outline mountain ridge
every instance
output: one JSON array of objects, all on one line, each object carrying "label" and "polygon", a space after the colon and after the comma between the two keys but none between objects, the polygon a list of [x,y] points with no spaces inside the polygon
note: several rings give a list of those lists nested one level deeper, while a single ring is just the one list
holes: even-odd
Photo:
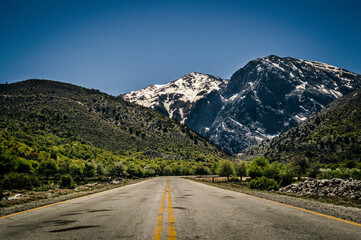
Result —
[{"label": "mountain ridge", "polygon": [[[289,57],[282,58],[274,55],[252,60],[233,74],[229,81],[218,89],[213,89],[188,107],[188,113],[184,115],[184,124],[204,136],[223,149],[231,153],[237,153],[249,146],[271,138],[299,123],[326,106],[327,104],[361,86],[361,76],[343,69],[323,63],[298,59]],[[176,105],[186,104],[178,100]],[[137,99],[126,99],[130,101],[137,102]],[[158,99],[161,105],[163,99]]]},{"label": "mountain ridge", "polygon": [[191,159],[204,156],[215,159],[224,155],[221,150],[214,146],[210,142],[193,131],[175,121],[170,119],[155,111],[126,101],[120,98],[103,93],[95,89],[88,89],[71,84],[47,80],[33,80],[0,85],[0,104],[1,132],[10,133],[19,131],[32,135],[49,133],[63,138],[86,143],[102,149],[116,153],[125,151],[142,152],[154,151],[161,155],[168,156],[167,159]]}]

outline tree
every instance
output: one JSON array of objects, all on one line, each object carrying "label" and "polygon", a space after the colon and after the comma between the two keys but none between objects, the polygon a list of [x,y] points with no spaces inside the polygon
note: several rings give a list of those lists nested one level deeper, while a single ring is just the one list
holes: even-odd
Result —
[{"label": "tree", "polygon": [[147,177],[155,176],[156,175],[156,171],[155,170],[153,167],[148,165],[148,167],[147,165],[144,169],[144,175]]},{"label": "tree", "polygon": [[180,165],[176,165],[172,167],[172,171],[173,175],[179,176],[182,175],[182,167]]},{"label": "tree", "polygon": [[109,175],[113,176],[118,178],[123,177],[127,174],[127,167],[120,161],[118,161],[108,167],[108,171]]},{"label": "tree", "polygon": [[210,171],[211,169],[211,173],[216,174],[217,174],[218,164],[218,162],[214,162],[212,165]]},{"label": "tree", "polygon": [[218,169],[218,173],[220,176],[224,176],[228,178],[227,179],[229,182],[229,178],[232,174],[233,176],[235,172],[232,162],[228,160],[227,160],[220,162]]},{"label": "tree", "polygon": [[98,164],[96,167],[96,174],[99,176],[103,176],[105,174],[104,169],[102,164]]},{"label": "tree", "polygon": [[172,171],[170,167],[167,166],[163,168],[163,174],[164,176],[168,176],[172,175]]},{"label": "tree", "polygon": [[263,170],[263,175],[268,178],[272,179],[279,180],[280,169],[279,168],[277,163],[275,162],[273,162],[273,163],[266,166]]},{"label": "tree", "polygon": [[39,174],[40,174],[46,177],[47,181],[51,175],[54,175],[58,173],[59,171],[59,167],[56,162],[56,161],[52,159],[47,159],[49,160],[43,160],[40,162],[38,170]]},{"label": "tree", "polygon": [[263,176],[262,168],[256,164],[249,164],[248,169],[248,176],[253,179],[259,177]]},{"label": "tree", "polygon": [[81,178],[82,180],[84,177],[84,173],[83,169],[84,170],[83,166],[79,165],[78,165],[74,163],[75,164],[71,164],[69,168],[70,168],[70,174],[77,180],[75,181],[79,182]]},{"label": "tree", "polygon": [[191,168],[187,166],[183,166],[182,169],[183,176],[184,175],[192,175],[192,169]]},{"label": "tree", "polygon": [[252,178],[253,179],[258,177],[262,177],[263,176],[263,172],[265,168],[269,165],[268,161],[262,156],[263,157],[254,158],[248,166],[248,176]]},{"label": "tree", "polygon": [[136,165],[132,164],[130,164],[129,166],[128,164],[127,172],[130,178],[138,176],[138,170]]},{"label": "tree", "polygon": [[62,175],[60,181],[60,187],[62,188],[66,188],[73,189],[77,186],[76,185],[72,177],[70,177],[72,176],[68,174],[66,175]]},{"label": "tree", "polygon": [[310,166],[309,160],[305,156],[299,155],[295,155],[297,156],[294,156],[291,163],[292,165],[292,167],[291,167],[294,174],[295,175],[300,179],[301,175],[305,175],[307,173],[308,169]]},{"label": "tree", "polygon": [[93,164],[88,162],[86,162],[84,168],[84,176],[87,177],[94,177],[95,173],[95,168]]},{"label": "tree", "polygon": [[237,176],[241,178],[240,179],[242,182],[242,177],[246,177],[247,171],[247,167],[245,163],[243,162],[239,164],[235,164],[235,171]]}]

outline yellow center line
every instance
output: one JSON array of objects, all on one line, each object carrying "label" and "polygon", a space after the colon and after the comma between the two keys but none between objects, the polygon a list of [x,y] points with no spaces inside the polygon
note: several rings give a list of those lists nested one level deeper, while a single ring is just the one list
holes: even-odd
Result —
[{"label": "yellow center line", "polygon": [[175,225],[175,221],[173,211],[171,196],[170,183],[168,186],[168,216],[167,239],[170,240],[176,240],[177,238],[176,230]]},{"label": "yellow center line", "polygon": [[162,201],[160,205],[156,222],[156,227],[155,225],[153,236],[153,240],[161,240],[162,231],[164,215],[167,193],[168,191],[167,211],[168,215],[167,226],[167,239],[170,240],[176,240],[177,238],[176,230],[175,225],[175,221],[173,211],[171,195],[170,183],[168,177],[167,179],[166,186],[163,195]]},{"label": "yellow center line", "polygon": [[165,205],[168,185],[169,183],[168,178],[167,181],[164,191],[161,204],[160,205],[156,222],[156,227],[155,225],[153,236],[153,240],[160,240],[161,238],[163,222]]}]

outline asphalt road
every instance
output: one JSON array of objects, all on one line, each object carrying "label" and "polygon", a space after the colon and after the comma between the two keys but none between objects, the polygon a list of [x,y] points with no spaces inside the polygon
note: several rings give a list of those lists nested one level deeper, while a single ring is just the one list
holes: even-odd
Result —
[{"label": "asphalt road", "polygon": [[323,216],[262,199],[220,189],[177,177],[161,177],[116,189],[46,207],[41,208],[0,219],[0,239],[146,239],[278,239],[338,239],[361,239],[361,227]]}]

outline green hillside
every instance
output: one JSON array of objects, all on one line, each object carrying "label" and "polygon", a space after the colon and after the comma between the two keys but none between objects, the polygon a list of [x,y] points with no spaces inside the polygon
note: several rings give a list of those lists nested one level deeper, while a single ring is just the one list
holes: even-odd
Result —
[{"label": "green hillside", "polygon": [[122,162],[128,169],[128,173],[132,172],[134,168],[161,174],[166,165],[180,173],[184,167],[186,173],[200,165],[209,167],[215,162],[223,158],[229,158],[222,151],[205,139],[186,127],[150,109],[124,101],[120,98],[111,96],[94,89],[89,89],[69,84],[46,80],[28,80],[22,82],[0,85],[0,136],[1,178],[11,172],[20,172],[37,175],[41,174],[42,164],[55,163],[55,174],[70,173],[69,166],[76,166],[83,171],[86,167],[104,169],[110,168],[116,162]]},{"label": "green hillside", "polygon": [[320,112],[316,114],[297,126],[271,140],[258,145],[253,146],[245,150],[240,156],[244,158],[252,158],[256,156],[264,155],[269,161],[290,162],[304,162],[306,168],[308,164],[317,163],[332,166],[338,166],[341,164],[344,166],[354,167],[361,162],[361,88],[351,93],[340,98],[333,102]]}]

